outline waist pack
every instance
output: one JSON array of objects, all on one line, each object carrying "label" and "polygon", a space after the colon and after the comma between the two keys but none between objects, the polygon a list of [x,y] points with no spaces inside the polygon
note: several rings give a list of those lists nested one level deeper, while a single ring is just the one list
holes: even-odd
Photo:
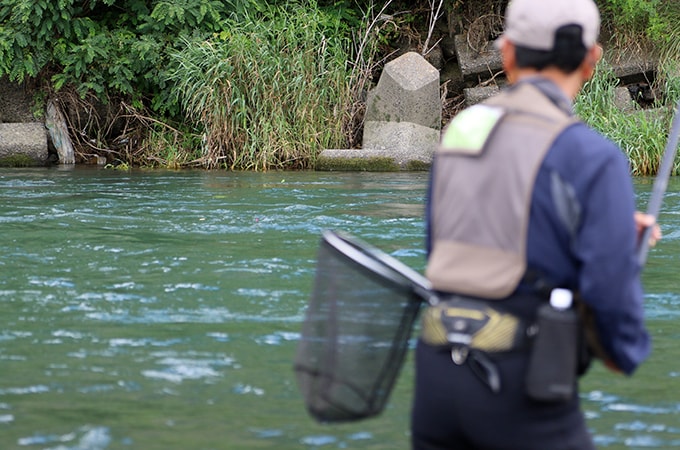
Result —
[{"label": "waist pack", "polygon": [[459,296],[452,296],[433,306],[429,306],[423,314],[421,338],[425,343],[450,350],[452,360],[457,366],[467,362],[472,371],[495,393],[500,392],[501,386],[500,374],[495,364],[486,354],[511,351],[528,348],[530,337],[524,322],[514,315],[500,310],[481,300]]},{"label": "waist pack", "polygon": [[[453,362],[459,365],[469,362],[473,372],[495,392],[500,392],[500,376],[495,364],[486,354],[525,350],[531,356],[527,376],[527,392],[532,399],[543,401],[564,401],[572,398],[576,378],[587,370],[590,362],[590,354],[583,335],[583,327],[574,319],[567,329],[560,327],[557,343],[553,342],[555,333],[553,329],[541,331],[546,325],[528,321],[505,311],[487,301],[461,296],[452,296],[425,310],[422,317],[421,339],[428,344],[450,350]],[[576,313],[572,311],[575,319]]]},{"label": "waist pack", "polygon": [[452,296],[434,306],[429,306],[423,314],[421,338],[428,344],[436,346],[461,347],[469,350],[474,349],[490,353],[510,351],[527,347],[531,331],[523,320],[514,315],[500,310],[484,301],[461,296]]}]

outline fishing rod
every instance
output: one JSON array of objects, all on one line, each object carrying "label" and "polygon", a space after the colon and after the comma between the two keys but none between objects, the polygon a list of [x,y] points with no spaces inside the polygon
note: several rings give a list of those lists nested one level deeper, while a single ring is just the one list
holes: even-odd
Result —
[{"label": "fishing rod", "polygon": [[[680,100],[677,105],[674,117],[668,139],[657,175],[654,182],[651,196],[648,204],[647,213],[657,219],[672,169],[680,136]],[[653,227],[646,227],[643,231],[640,241],[638,252],[638,259],[642,267],[645,264],[649,248],[649,238]]]}]

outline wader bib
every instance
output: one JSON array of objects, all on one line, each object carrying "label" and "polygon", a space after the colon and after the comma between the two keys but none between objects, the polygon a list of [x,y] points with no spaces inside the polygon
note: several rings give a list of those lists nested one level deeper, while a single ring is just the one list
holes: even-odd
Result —
[{"label": "wader bib", "polygon": [[436,162],[431,195],[431,227],[432,249],[425,274],[435,290],[490,299],[503,299],[513,292],[526,272],[526,243],[532,192],[539,167],[556,137],[566,128],[577,121],[554,104],[537,87],[524,82],[460,113],[444,131],[440,148],[435,154]]},{"label": "wader bib", "polygon": [[466,362],[494,392],[500,391],[500,378],[488,354],[529,349],[537,329],[531,319],[507,313],[499,300],[508,298],[527,277],[526,245],[532,193],[539,168],[557,136],[567,127],[578,121],[561,109],[532,84],[525,83],[516,86],[485,102],[462,111],[447,127],[436,155],[431,193],[431,215],[430,219],[432,246],[426,274],[435,290],[449,294],[440,304],[428,307],[423,316],[421,338],[430,345],[450,349],[453,362],[460,365]]}]

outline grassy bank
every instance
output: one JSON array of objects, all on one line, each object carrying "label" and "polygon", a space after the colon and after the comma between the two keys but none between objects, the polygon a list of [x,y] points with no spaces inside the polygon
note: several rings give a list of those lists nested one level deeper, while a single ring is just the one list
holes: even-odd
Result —
[{"label": "grassy bank", "polygon": [[257,21],[233,21],[226,30],[206,40],[185,39],[183,48],[171,55],[172,70],[168,78],[172,91],[185,114],[185,124],[201,137],[196,159],[203,167],[253,170],[280,169],[308,169],[318,148],[335,148],[346,144],[343,128],[350,101],[350,72],[346,65],[348,43],[337,30],[341,25],[337,19],[312,8],[292,8],[273,8]]},{"label": "grassy bank", "polygon": [[[326,148],[354,148],[361,145],[365,94],[377,81],[384,63],[406,47],[424,53],[436,47],[441,37],[464,32],[477,17],[501,14],[508,0],[375,1],[371,0],[241,0],[223,1],[185,0],[178,2],[159,0],[59,0],[6,0],[0,8],[0,76],[23,82],[35,92],[37,116],[50,98],[60,105],[66,115],[79,162],[105,157],[111,166],[194,167],[240,170],[313,169],[318,152]],[[648,43],[661,63],[653,88],[661,93],[655,106],[660,111],[668,110],[680,92],[680,70],[674,65],[680,58],[680,4],[675,0],[596,0],[603,12],[603,32],[621,45]],[[604,66],[579,99],[577,108],[586,121],[618,143],[628,155],[635,175],[653,174],[668,131],[669,114],[642,112],[625,115],[614,106],[612,92],[617,82]],[[443,108],[450,106],[451,93],[443,101]]]},{"label": "grassy bank", "polygon": [[[675,107],[680,95],[680,4],[676,0],[596,0],[601,9],[603,18],[602,33],[612,44],[622,48],[635,48],[640,53],[657,62],[656,72],[653,79],[648,81],[656,99],[643,109],[636,107],[634,111],[623,111],[615,103],[614,90],[620,85],[606,59],[600,64],[593,80],[586,85],[576,104],[576,111],[582,119],[618,144],[630,160],[632,174],[638,176],[648,176],[656,173],[665,146]],[[680,174],[680,162],[676,159],[672,174]]]},{"label": "grassy bank", "polygon": [[[615,101],[615,90],[620,83],[605,60],[599,65],[594,78],[585,85],[575,104],[576,112],[580,118],[616,143],[628,157],[631,167],[631,173],[636,176],[647,176],[656,174],[664,150],[674,111],[673,107],[680,97],[679,85],[680,79],[674,76],[662,76],[662,81],[656,89],[662,97],[648,109],[639,108],[631,101],[631,110],[622,109]],[[676,160],[673,171],[674,175],[680,173],[680,160]]]}]

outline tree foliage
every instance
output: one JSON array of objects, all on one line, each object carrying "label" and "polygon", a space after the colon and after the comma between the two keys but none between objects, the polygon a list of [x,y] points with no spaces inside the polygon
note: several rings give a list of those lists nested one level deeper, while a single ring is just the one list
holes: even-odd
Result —
[{"label": "tree foliage", "polygon": [[[57,89],[70,84],[76,86],[80,94],[93,93],[101,97],[106,92],[133,96],[137,100],[150,99],[157,111],[169,107],[164,75],[168,54],[179,49],[183,40],[206,37],[227,30],[229,20],[243,21],[256,20],[270,7],[289,3],[281,0],[4,0],[0,6],[0,76],[5,75],[16,81],[32,78],[49,79]],[[658,13],[662,6],[676,4],[675,0],[597,0],[603,12],[620,26],[663,35],[667,24]],[[362,17],[371,8],[379,8],[383,3],[370,0],[327,0],[318,2],[322,8],[341,19],[346,26],[342,33],[359,25]],[[490,8],[501,11],[507,0],[442,0],[445,10],[461,15],[465,11],[477,11],[481,16]],[[395,8],[427,17],[432,1],[420,0],[416,2],[394,1]]]},{"label": "tree foliage", "polygon": [[152,99],[156,107],[163,108],[164,73],[168,49],[177,45],[183,36],[207,35],[221,30],[225,18],[237,11],[239,4],[212,0],[4,0],[0,9],[0,75],[7,75],[15,81],[39,77],[50,80],[57,90],[66,85],[74,85],[80,94],[93,93],[102,98],[107,93],[127,95],[139,101],[145,96]]}]

